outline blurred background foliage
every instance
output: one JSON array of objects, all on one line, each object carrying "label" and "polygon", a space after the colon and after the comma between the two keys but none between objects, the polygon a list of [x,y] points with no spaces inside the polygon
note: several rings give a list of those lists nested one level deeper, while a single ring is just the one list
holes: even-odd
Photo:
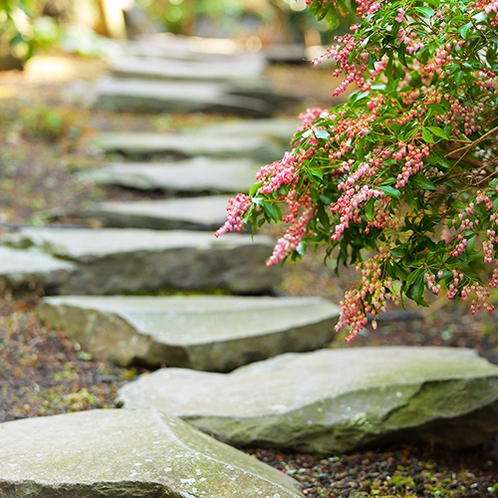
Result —
[{"label": "blurred background foliage", "polygon": [[[263,46],[274,43],[303,43],[309,45],[329,44],[335,34],[346,31],[353,20],[345,16],[334,32],[330,32],[330,25],[325,21],[318,21],[307,13],[305,0],[0,0],[0,55],[3,59],[3,69],[10,64],[22,69],[22,63],[31,57],[35,51],[48,46],[59,46],[68,51],[91,56],[104,54],[110,45],[101,39],[101,35],[113,37],[133,37],[144,33],[161,32],[219,38],[242,38],[256,35]],[[105,19],[113,9],[128,23],[128,33],[120,36],[106,30]]]}]

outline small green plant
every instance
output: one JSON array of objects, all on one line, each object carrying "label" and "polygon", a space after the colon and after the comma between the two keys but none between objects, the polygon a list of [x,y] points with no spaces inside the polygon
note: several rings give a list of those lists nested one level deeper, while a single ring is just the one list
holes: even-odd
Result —
[{"label": "small green plant", "polygon": [[76,141],[82,132],[82,128],[75,122],[74,117],[69,109],[61,108],[51,108],[43,104],[37,104],[29,106],[24,104],[20,109],[19,118],[23,136],[29,139],[40,139],[50,141],[56,141],[67,137],[72,143]]}]

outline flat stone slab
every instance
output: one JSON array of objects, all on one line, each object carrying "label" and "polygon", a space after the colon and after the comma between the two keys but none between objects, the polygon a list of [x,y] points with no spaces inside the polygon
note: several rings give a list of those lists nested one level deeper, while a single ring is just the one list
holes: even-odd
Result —
[{"label": "flat stone slab", "polygon": [[322,298],[290,298],[211,296],[141,297],[128,296],[70,296],[58,298],[44,298],[39,309],[41,319],[53,327],[66,331],[88,351],[124,366],[137,362],[154,367],[163,365],[213,371],[228,371],[247,363],[290,351],[301,351],[317,349],[334,338],[334,328],[339,312],[339,308]]},{"label": "flat stone slab", "polygon": [[262,74],[266,64],[264,59],[260,58],[234,60],[218,61],[182,61],[157,57],[151,58],[144,58],[128,56],[114,59],[111,63],[110,71],[113,76],[124,78],[131,78],[159,80],[180,80],[197,81],[243,83],[253,79],[255,83],[262,80]]},{"label": "flat stone slab", "polygon": [[253,64],[256,62],[265,64],[266,58],[262,51],[254,52],[242,50],[233,39],[208,38],[177,35],[169,33],[161,33],[137,40],[127,41],[122,44],[124,54],[140,58],[162,58],[166,60],[174,60],[204,62],[228,62],[236,64],[241,63]]},{"label": "flat stone slab", "polygon": [[204,431],[237,445],[266,446],[327,454],[348,451],[381,442],[427,441],[458,447],[477,445],[498,434],[498,368],[468,349],[425,347],[368,347],[324,350],[307,353],[290,353],[242,367],[228,374],[211,373],[171,368],[159,370],[124,387],[119,392],[119,400],[128,408],[153,406],[180,417]]},{"label": "flat stone slab", "polygon": [[155,133],[135,133],[123,132],[121,133],[108,133],[102,134],[92,140],[92,145],[104,153],[117,152],[134,156],[158,154],[168,154],[183,157],[208,156],[220,158],[246,158],[265,163],[272,162],[282,157],[286,149],[272,138],[235,136],[228,138],[218,134],[198,134],[194,137],[187,134]]},{"label": "flat stone slab", "polygon": [[29,250],[20,250],[7,247],[0,247],[0,291],[9,288],[15,289],[19,288],[34,289],[38,287],[48,288],[60,285],[75,269],[75,265],[69,262],[57,259],[34,248]]},{"label": "flat stone slab", "polygon": [[180,420],[154,410],[94,410],[76,413],[34,418],[0,424],[0,496],[53,498],[182,497],[231,498],[239,495],[269,498],[302,498],[298,483],[288,476],[249,456],[209,437]]},{"label": "flat stone slab", "polygon": [[233,137],[270,137],[281,141],[284,146],[288,147],[299,126],[299,121],[294,118],[270,118],[266,119],[251,119],[227,120],[217,123],[204,125],[191,129],[190,133],[197,133],[213,135],[221,135]]},{"label": "flat stone slab", "polygon": [[214,82],[162,81],[116,78],[105,76],[95,84],[91,103],[94,107],[103,108],[114,111],[127,110],[138,112],[209,112],[230,114],[255,117],[271,117],[277,110],[276,106],[256,95],[252,96],[244,95],[244,88],[239,89],[230,87],[223,83]]},{"label": "flat stone slab", "polygon": [[214,231],[224,223],[226,218],[226,209],[228,202],[228,196],[210,196],[206,197],[184,198],[162,200],[123,202],[106,202],[93,204],[85,208],[65,213],[72,217],[97,220],[107,227],[144,228],[159,230],[205,230]]},{"label": "flat stone slab", "polygon": [[271,237],[239,234],[229,234],[218,239],[211,233],[194,231],[161,231],[141,229],[82,229],[49,228],[45,229],[24,229],[18,232],[6,235],[0,241],[0,245],[22,249],[35,248],[55,257],[74,263],[78,267],[53,291],[62,294],[112,294],[142,290],[151,290],[167,286],[185,290],[215,287],[225,288],[237,293],[259,293],[278,285],[282,274],[279,268],[265,268],[265,262],[273,250],[274,241]]},{"label": "flat stone slab", "polygon": [[197,157],[180,161],[161,163],[111,163],[99,168],[87,168],[78,172],[78,177],[83,181],[89,181],[101,185],[116,185],[144,190],[162,190],[166,192],[197,192],[215,191],[231,193],[242,192],[247,192],[254,183],[256,173],[261,165],[250,159],[220,159],[205,157]]}]

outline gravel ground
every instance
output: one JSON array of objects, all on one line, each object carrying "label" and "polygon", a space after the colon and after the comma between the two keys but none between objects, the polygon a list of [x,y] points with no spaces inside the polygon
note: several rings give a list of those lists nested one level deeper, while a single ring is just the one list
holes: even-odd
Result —
[{"label": "gravel ground", "polygon": [[[0,227],[29,224],[34,225],[46,222],[44,211],[62,206],[77,207],[90,201],[144,198],[144,194],[120,189],[101,189],[76,183],[67,164],[86,162],[84,140],[99,130],[166,130],[215,118],[199,115],[189,116],[141,116],[93,111],[72,106],[61,100],[61,88],[75,78],[94,79],[105,66],[99,62],[63,57],[73,72],[59,79],[39,79],[40,71],[0,74],[0,95],[2,102],[0,113]],[[122,369],[92,357],[64,334],[40,323],[36,310],[39,294],[13,296],[6,292],[0,300],[0,422],[23,418],[114,406],[115,393],[123,384],[147,372],[141,368]],[[342,497],[359,498],[371,496],[441,497],[494,496],[498,494],[498,439],[462,453],[428,446],[399,445],[342,455],[324,455],[288,454],[271,450],[252,448],[243,450],[298,479],[307,497]],[[493,363],[498,364],[497,312],[469,317],[465,304],[436,299],[430,309],[398,311],[379,322],[379,329],[365,331],[356,342],[348,346],[338,337],[330,347],[348,347],[387,345],[438,345],[473,348]],[[347,270],[339,280],[330,268],[323,266],[321,255],[310,254],[300,264],[288,266],[281,291],[291,295],[322,295],[338,303],[353,274]],[[324,74],[314,75],[305,68],[274,68],[271,76],[278,85],[298,85],[323,86]]]}]

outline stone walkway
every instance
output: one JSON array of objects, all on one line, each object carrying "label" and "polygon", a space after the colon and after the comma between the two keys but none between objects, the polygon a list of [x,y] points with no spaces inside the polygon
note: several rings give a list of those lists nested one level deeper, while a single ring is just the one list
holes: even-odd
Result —
[{"label": "stone walkway", "polygon": [[[258,166],[281,158],[298,124],[295,120],[268,117],[282,104],[296,97],[277,95],[260,76],[266,62],[257,54],[198,54],[188,39],[165,43],[129,43],[126,57],[112,62],[110,73],[94,88],[94,105],[139,111],[226,112],[244,116],[174,134],[104,134],[94,140],[93,148],[104,154],[118,151],[137,162],[114,163],[77,173],[82,181],[183,194],[182,198],[124,203],[101,203],[67,215],[102,222],[104,229],[52,228],[26,229],[6,235],[0,241],[0,287],[16,290],[40,288],[53,295],[42,300],[39,316],[47,323],[72,335],[86,351],[121,365],[146,364],[152,367],[168,366],[121,389],[119,396],[122,410],[100,410],[0,424],[0,496],[65,497],[163,496],[297,498],[303,496],[294,480],[202,433],[198,429],[234,444],[322,452],[341,452],[380,442],[420,440],[462,446],[479,443],[498,433],[498,369],[468,350],[437,348],[401,348],[321,349],[332,340],[339,309],[325,299],[260,296],[274,292],[281,279],[281,269],[264,267],[275,241],[269,237],[232,234],[216,239],[211,232],[223,223],[227,194],[249,189]],[[198,295],[163,297],[122,295],[164,289],[197,291]],[[155,152],[170,158],[162,163],[145,162]],[[224,289],[228,296],[208,296],[205,289]]]}]

